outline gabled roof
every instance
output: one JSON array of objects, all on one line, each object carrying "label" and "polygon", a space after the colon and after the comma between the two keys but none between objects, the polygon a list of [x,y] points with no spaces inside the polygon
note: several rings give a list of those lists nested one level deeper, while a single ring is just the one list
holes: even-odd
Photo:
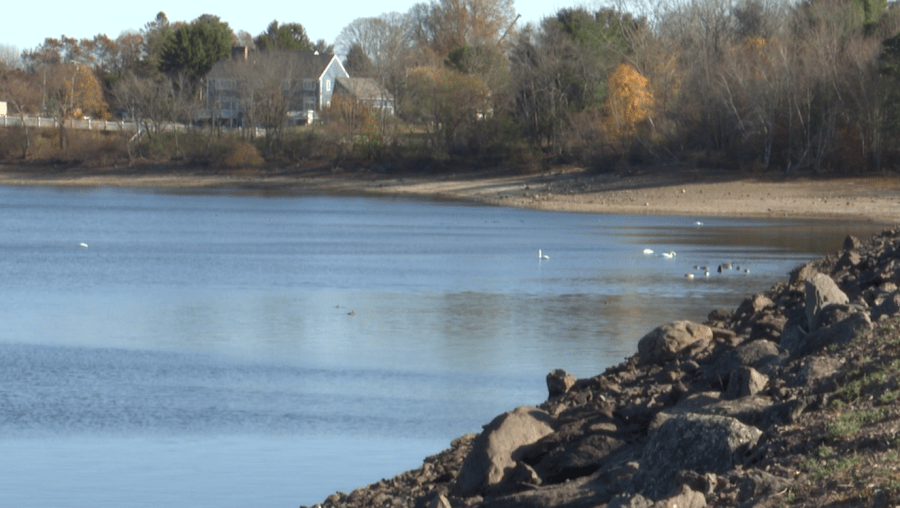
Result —
[{"label": "gabled roof", "polygon": [[393,100],[393,96],[373,78],[357,78],[339,77],[335,79],[337,85],[344,88],[352,95],[360,100]]},{"label": "gabled roof", "polygon": [[[313,51],[265,51],[249,53],[245,60],[256,62],[265,59],[285,59],[284,67],[295,66],[297,70],[295,76],[300,79],[320,79],[334,59],[343,71],[343,67],[333,54],[323,54]],[[242,58],[221,60],[216,62],[210,71],[209,78],[229,77],[231,68],[244,60]]]}]

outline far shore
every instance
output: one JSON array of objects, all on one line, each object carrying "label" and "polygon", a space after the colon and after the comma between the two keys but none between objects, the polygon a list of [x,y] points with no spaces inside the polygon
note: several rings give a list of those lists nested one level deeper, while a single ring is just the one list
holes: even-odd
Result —
[{"label": "far shore", "polygon": [[469,171],[434,174],[409,173],[405,174],[382,173],[370,170],[344,170],[281,168],[221,171],[186,168],[66,168],[0,164],[0,185],[97,186],[254,190],[265,191],[308,191],[352,195],[377,195],[406,196],[555,211],[607,214],[675,215],[697,217],[752,217],[822,219],[900,224],[900,178],[893,175],[824,176],[785,178],[776,173],[751,174],[739,172],[677,167],[636,168],[604,173],[572,167],[559,167],[525,174],[505,171]]}]

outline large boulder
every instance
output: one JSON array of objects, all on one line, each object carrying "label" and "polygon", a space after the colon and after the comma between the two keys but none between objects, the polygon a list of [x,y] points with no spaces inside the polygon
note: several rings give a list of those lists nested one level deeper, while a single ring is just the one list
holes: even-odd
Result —
[{"label": "large boulder", "polygon": [[520,451],[524,446],[534,443],[554,431],[552,415],[535,407],[524,406],[498,416],[486,426],[481,434],[476,438],[471,451],[463,462],[453,490],[454,495],[464,497],[474,496],[496,491],[498,486],[502,485],[513,475]]},{"label": "large boulder", "polygon": [[633,478],[636,491],[649,499],[658,500],[671,495],[678,486],[677,481],[679,471],[687,470],[702,474],[707,473],[723,474],[731,470],[757,442],[762,433],[759,429],[744,424],[733,418],[709,415],[683,414],[668,419],[652,433],[641,458],[639,471]]},{"label": "large boulder", "polygon": [[849,298],[837,285],[832,278],[824,274],[817,273],[805,282],[806,302],[807,330],[810,332],[815,331],[816,317],[820,311],[826,306],[830,304],[844,304],[849,303]]},{"label": "large boulder", "polygon": [[683,320],[669,323],[658,327],[646,335],[639,341],[638,350],[640,360],[644,363],[662,363],[673,359],[679,351],[695,343],[712,341],[713,335],[712,329],[708,326],[689,321]]}]

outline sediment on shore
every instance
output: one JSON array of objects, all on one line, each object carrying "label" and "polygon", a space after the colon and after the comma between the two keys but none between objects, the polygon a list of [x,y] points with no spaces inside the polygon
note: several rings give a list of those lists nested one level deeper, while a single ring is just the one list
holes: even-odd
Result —
[{"label": "sediment on shore", "polygon": [[487,423],[481,433],[458,437],[448,450],[424,460],[422,467],[346,494],[334,493],[320,507],[578,507],[821,506],[837,503],[848,506],[894,506],[900,501],[900,441],[897,424],[900,412],[900,230],[892,228],[863,242],[849,235],[838,252],[794,269],[789,279],[744,300],[736,309],[713,309],[704,323],[685,321],[661,324],[640,339],[635,355],[590,379],[575,379],[562,369],[547,374],[548,400],[536,407],[522,406]]}]

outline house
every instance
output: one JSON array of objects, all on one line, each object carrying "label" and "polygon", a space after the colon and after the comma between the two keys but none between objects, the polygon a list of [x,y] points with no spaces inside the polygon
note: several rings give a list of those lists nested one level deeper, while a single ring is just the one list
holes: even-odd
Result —
[{"label": "house", "polygon": [[331,54],[321,54],[316,51],[273,51],[249,53],[246,48],[240,47],[232,50],[232,59],[218,61],[207,74],[206,87],[207,111],[203,120],[236,126],[241,125],[248,105],[243,102],[248,100],[247,86],[249,82],[257,82],[269,74],[288,96],[288,117],[290,123],[305,124],[314,121],[322,109],[330,106],[337,79],[350,77],[338,58]]},{"label": "house", "polygon": [[335,94],[342,94],[355,99],[360,103],[365,104],[375,109],[391,115],[394,115],[394,98],[390,93],[374,79],[366,78],[338,77],[335,86]]}]

